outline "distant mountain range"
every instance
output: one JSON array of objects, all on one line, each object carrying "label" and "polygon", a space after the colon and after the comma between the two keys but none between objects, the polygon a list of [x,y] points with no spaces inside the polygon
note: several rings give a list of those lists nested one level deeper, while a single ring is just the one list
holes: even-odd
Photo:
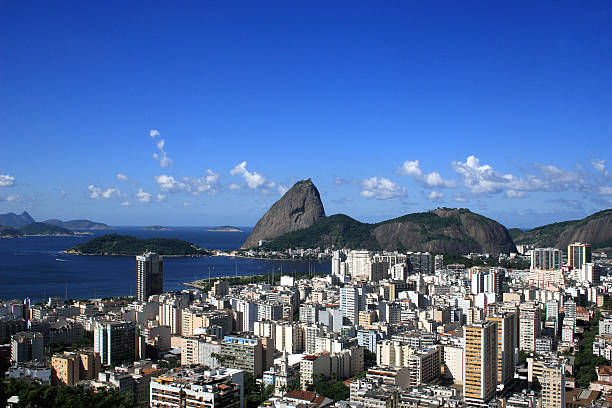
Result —
[{"label": "distant mountain range", "polygon": [[[43,223],[64,228],[71,230],[87,230],[112,229],[107,225],[102,223],[85,220],[78,220],[62,221],[58,219],[51,219],[43,221]],[[36,222],[25,210],[24,212],[18,215],[13,213],[0,214],[0,225],[1,225],[17,229]]]},{"label": "distant mountain range", "polygon": [[518,229],[508,230],[500,223],[466,209],[440,208],[426,212],[409,214],[374,224],[363,223],[343,214],[326,216],[318,191],[310,179],[297,183],[263,215],[242,247],[253,248],[261,241],[265,241],[264,248],[276,250],[299,247],[328,247],[377,250],[428,251],[432,253],[461,254],[476,252],[494,254],[516,252],[515,243],[566,248],[569,243],[578,241],[591,243],[594,249],[607,249],[612,251],[612,209],[599,212],[583,219],[552,224],[525,231]]}]

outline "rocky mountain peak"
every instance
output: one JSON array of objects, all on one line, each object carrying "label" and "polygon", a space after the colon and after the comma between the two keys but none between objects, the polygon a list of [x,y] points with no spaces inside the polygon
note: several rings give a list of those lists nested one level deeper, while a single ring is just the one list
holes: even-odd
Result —
[{"label": "rocky mountain peak", "polygon": [[321,201],[319,192],[311,179],[306,179],[298,182],[290,189],[276,202],[270,208],[257,223],[248,238],[242,246],[243,249],[257,246],[260,240],[269,240],[280,236],[287,233],[307,228],[311,226],[318,220],[325,217],[325,213],[323,205]]}]

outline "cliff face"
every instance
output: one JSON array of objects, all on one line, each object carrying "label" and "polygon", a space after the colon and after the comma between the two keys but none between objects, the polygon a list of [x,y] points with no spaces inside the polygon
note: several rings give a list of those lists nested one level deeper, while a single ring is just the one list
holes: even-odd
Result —
[{"label": "cliff face", "polygon": [[308,228],[318,220],[325,217],[324,208],[320,198],[319,192],[310,179],[306,179],[297,183],[276,202],[272,206],[257,223],[242,247],[244,249],[256,246],[260,240],[268,240],[279,237],[284,234]]},{"label": "cliff face", "polygon": [[375,225],[373,232],[382,249],[393,250],[401,248],[412,251],[428,251],[433,253],[466,254],[470,252],[484,252],[494,255],[501,253],[516,252],[516,248],[506,228],[497,222],[464,209],[450,209],[445,208],[423,213],[410,214]]},{"label": "cliff face", "polygon": [[569,221],[551,224],[539,227],[520,233],[515,239],[516,243],[527,244],[531,244],[544,247],[555,247],[561,249],[566,249],[569,244],[575,242],[583,242],[590,243],[595,249],[612,247],[612,209],[607,209],[599,212],[580,220]]}]

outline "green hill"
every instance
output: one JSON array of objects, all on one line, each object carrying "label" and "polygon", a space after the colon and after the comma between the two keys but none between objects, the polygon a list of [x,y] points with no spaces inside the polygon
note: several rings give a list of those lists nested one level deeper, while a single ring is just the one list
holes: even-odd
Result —
[{"label": "green hill", "polygon": [[7,226],[1,225],[0,226],[0,238],[13,238],[21,236],[21,233],[16,229]]},{"label": "green hill", "polygon": [[595,248],[607,248],[612,247],[612,209],[608,209],[593,214],[582,219],[554,223],[534,228],[520,233],[513,238],[517,244],[530,244],[542,247],[554,247],[566,249],[568,245],[573,242],[586,242],[591,244]]},{"label": "green hill", "polygon": [[68,249],[67,252],[84,255],[139,255],[149,251],[168,256],[203,256],[210,255],[210,252],[195,245],[179,239],[163,238],[140,239],[132,236],[113,234],[109,234],[91,240],[85,243],[77,245]]},{"label": "green hill", "polygon": [[374,224],[363,223],[342,214],[335,215],[323,218],[314,223],[311,227],[285,234],[266,243],[263,248],[277,250],[300,247],[345,247],[354,249],[427,251],[436,253],[463,254],[471,252],[486,252],[494,254],[514,252],[516,249],[508,232],[501,224],[465,209],[440,208],[436,210],[420,213],[409,214],[393,219]]},{"label": "green hill", "polygon": [[68,229],[61,227],[53,225],[40,222],[34,222],[20,228],[19,231],[24,235],[51,235],[49,236],[58,235],[74,235],[74,232]]}]

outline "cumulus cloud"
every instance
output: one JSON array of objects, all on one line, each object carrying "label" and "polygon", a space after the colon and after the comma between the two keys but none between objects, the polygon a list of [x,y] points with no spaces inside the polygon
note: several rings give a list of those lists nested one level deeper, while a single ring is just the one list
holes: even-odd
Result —
[{"label": "cumulus cloud", "polygon": [[140,188],[139,188],[137,194],[136,192],[136,196],[139,202],[144,202],[142,203],[150,202],[152,198],[152,196],[150,193],[146,192]]},{"label": "cumulus cloud", "polygon": [[112,187],[104,189],[106,188],[97,187],[93,185],[88,185],[88,189],[90,193],[89,196],[92,199],[108,199],[120,196],[120,189]]},{"label": "cumulus cloud", "polygon": [[159,193],[156,195],[156,199],[159,203],[159,201],[163,201],[165,200],[167,196],[165,194]]},{"label": "cumulus cloud", "polygon": [[469,156],[465,162],[457,161],[452,161],[452,168],[460,177],[465,186],[469,189],[471,193],[484,195],[505,192],[506,197],[515,198],[525,197],[525,192],[534,191],[563,191],[572,190],[584,192],[594,191],[594,187],[588,182],[588,176],[580,172],[561,169],[556,166],[536,163],[532,166],[536,174],[529,174],[524,177],[518,177],[512,174],[501,174],[488,164],[482,164],[476,156]]},{"label": "cumulus cloud", "polygon": [[161,168],[166,168],[172,166],[173,162],[171,158],[168,157],[167,153],[164,149],[165,145],[165,140],[160,138],[161,137],[159,131],[155,130],[151,130],[149,133],[153,139],[157,139],[156,146],[159,151],[158,153],[154,153],[153,156],[159,163]]},{"label": "cumulus cloud", "polygon": [[433,200],[438,200],[443,198],[444,196],[445,195],[441,192],[437,191],[432,191],[427,195],[428,199]]},{"label": "cumulus cloud", "polygon": [[14,184],[15,179],[13,176],[2,174],[0,174],[0,187],[6,187],[13,186]]},{"label": "cumulus cloud", "polygon": [[289,188],[282,185],[278,185],[277,188],[278,192],[280,195],[284,195],[289,189]]},{"label": "cumulus cloud", "polygon": [[401,187],[395,183],[383,177],[375,177],[377,176],[362,180],[361,185],[361,190],[360,195],[367,198],[371,198],[383,200],[400,198],[405,195],[405,188]]},{"label": "cumulus cloud", "polygon": [[251,172],[246,169],[247,161],[243,161],[230,170],[230,175],[241,175],[249,188],[254,189],[260,187],[266,183],[266,180],[264,176],[256,172]]},{"label": "cumulus cloud", "polygon": [[205,169],[205,175],[201,177],[182,177],[181,179],[177,179],[169,175],[161,175],[154,177],[155,180],[163,191],[175,193],[178,192],[188,192],[194,195],[198,195],[204,192],[208,192],[210,194],[214,194],[218,189],[218,182],[220,175],[209,169]]},{"label": "cumulus cloud", "polygon": [[130,180],[129,177],[122,173],[117,173],[116,178],[120,181],[128,181]]},{"label": "cumulus cloud", "polygon": [[411,177],[413,178],[421,184],[428,187],[443,188],[452,188],[456,187],[456,181],[443,179],[439,173],[434,171],[429,173],[424,173],[420,168],[420,163],[418,159],[413,161],[406,161],[395,171],[399,174]]},{"label": "cumulus cloud", "polygon": [[229,190],[233,191],[237,191],[240,190],[240,186],[237,184],[233,183],[228,186]]}]

